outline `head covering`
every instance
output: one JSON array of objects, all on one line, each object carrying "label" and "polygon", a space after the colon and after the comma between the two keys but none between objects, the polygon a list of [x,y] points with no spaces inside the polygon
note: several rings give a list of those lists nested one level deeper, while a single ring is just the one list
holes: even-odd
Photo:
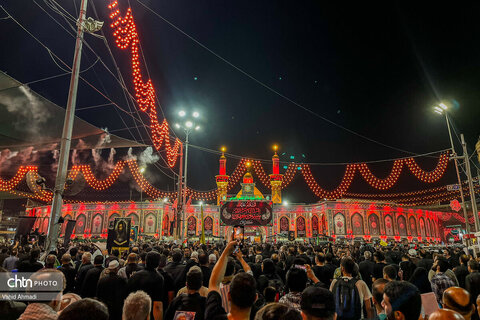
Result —
[{"label": "head covering", "polygon": [[117,260],[114,260],[110,261],[110,262],[108,266],[108,269],[113,270],[111,269],[115,269],[119,267],[119,262]]},{"label": "head covering", "polygon": [[411,256],[415,256],[417,255],[417,251],[416,250],[412,248],[413,249],[409,249],[408,254]]},{"label": "head covering", "polygon": [[315,317],[326,318],[335,313],[335,303],[333,293],[324,288],[316,287],[307,287],[302,293],[301,298],[301,310],[310,315]]}]

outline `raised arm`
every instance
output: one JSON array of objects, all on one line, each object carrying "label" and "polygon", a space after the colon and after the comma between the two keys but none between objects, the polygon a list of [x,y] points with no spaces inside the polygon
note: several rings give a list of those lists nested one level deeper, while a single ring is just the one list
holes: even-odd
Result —
[{"label": "raised arm", "polygon": [[237,259],[238,259],[242,266],[243,270],[247,273],[252,273],[251,268],[246,262],[243,258],[243,255],[240,249],[236,254]]},{"label": "raised arm", "polygon": [[228,256],[232,253],[234,248],[237,243],[236,241],[230,241],[222,253],[219,259],[215,265],[212,271],[209,283],[209,291],[219,291],[219,286],[224,276],[228,260]]}]

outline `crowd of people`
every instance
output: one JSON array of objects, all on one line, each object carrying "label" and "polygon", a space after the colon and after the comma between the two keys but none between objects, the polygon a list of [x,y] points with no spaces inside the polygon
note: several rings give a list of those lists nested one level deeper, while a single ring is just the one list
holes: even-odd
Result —
[{"label": "crowd of people", "polygon": [[336,245],[329,243],[317,246],[300,243],[285,243],[241,244],[233,240],[209,244],[192,243],[184,245],[161,241],[136,243],[124,251],[102,252],[94,243],[73,243],[68,250],[62,248],[45,254],[39,246],[0,245],[0,276],[15,272],[32,272],[34,277],[47,280],[62,273],[64,281],[63,291],[47,301],[22,302],[7,300],[0,301],[0,319],[70,319],[177,320],[256,319],[260,320],[287,319],[297,320],[398,319],[414,320],[423,319],[480,319],[480,274],[478,260],[460,248],[447,248],[432,250],[427,247],[414,249],[403,245],[376,246],[367,244]]}]

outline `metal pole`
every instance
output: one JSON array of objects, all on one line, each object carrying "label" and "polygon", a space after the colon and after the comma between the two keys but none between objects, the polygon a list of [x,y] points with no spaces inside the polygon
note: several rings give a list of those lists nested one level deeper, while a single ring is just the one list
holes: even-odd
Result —
[{"label": "metal pole", "polygon": [[180,236],[180,229],[181,211],[183,207],[182,201],[183,199],[183,164],[184,166],[183,159],[183,144],[182,144],[180,149],[179,160],[179,165],[178,186],[177,204],[176,213],[176,218],[175,233],[174,238],[179,240]]},{"label": "metal pole", "polygon": [[182,225],[181,230],[180,238],[182,239],[183,237],[183,233],[185,221],[185,215],[186,217],[185,211],[186,205],[185,207],[186,202],[186,198],[188,190],[187,182],[188,166],[188,155],[189,137],[190,129],[186,130],[185,153],[184,174],[184,183],[183,198],[183,202],[184,206],[182,208],[182,219],[180,220]]},{"label": "metal pole", "polygon": [[476,202],[475,193],[471,172],[470,166],[470,162],[466,144],[463,133],[462,135],[461,133],[461,140],[463,151],[463,155],[465,163],[466,171],[468,182],[471,200],[472,210],[474,218],[476,232],[480,232],[479,228],[480,224],[479,219],[477,206]]},{"label": "metal pole", "polygon": [[69,92],[61,141],[59,161],[54,189],[51,214],[49,224],[46,251],[56,250],[58,237],[59,225],[57,222],[60,216],[63,202],[62,198],[68,166],[69,153],[71,144],[71,139],[74,121],[78,83],[78,79],[81,62],[81,55],[84,31],[83,30],[84,21],[86,16],[87,0],[82,0],[80,10],[78,22],[76,42],[75,51],[73,61]]},{"label": "metal pole", "polygon": [[445,110],[445,116],[447,124],[448,131],[451,144],[452,152],[452,156],[454,160],[455,167],[459,186],[459,190],[461,199],[461,203],[464,216],[465,220],[466,231],[469,235],[470,233],[470,225],[468,219],[468,214],[466,209],[466,205],[464,200],[464,196],[461,178],[458,163],[457,155],[455,151],[450,125],[447,112]]}]

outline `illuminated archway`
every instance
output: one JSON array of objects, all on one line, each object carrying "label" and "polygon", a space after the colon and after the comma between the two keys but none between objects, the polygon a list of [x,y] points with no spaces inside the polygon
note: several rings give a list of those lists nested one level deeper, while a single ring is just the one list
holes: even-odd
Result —
[{"label": "illuminated archway", "polygon": [[358,213],[354,213],[356,214],[353,214],[351,219],[352,229],[352,233],[355,235],[363,235],[364,233],[364,226],[363,217]]},{"label": "illuminated archway", "polygon": [[335,235],[346,235],[345,216],[341,213],[340,212],[336,214],[334,218],[334,231]]}]

